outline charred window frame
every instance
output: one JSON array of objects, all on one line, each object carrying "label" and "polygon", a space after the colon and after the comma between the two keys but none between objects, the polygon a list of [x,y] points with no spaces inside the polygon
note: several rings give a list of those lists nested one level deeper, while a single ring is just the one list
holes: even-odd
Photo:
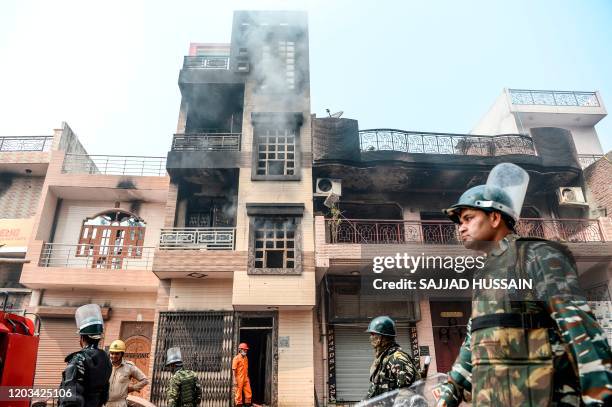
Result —
[{"label": "charred window frame", "polygon": [[252,113],[253,135],[252,180],[301,180],[301,142],[300,131],[303,120],[303,113]]},{"label": "charred window frame", "polygon": [[302,234],[301,219],[303,215],[304,205],[300,204],[247,204],[247,213],[250,217],[249,224],[249,241],[248,274],[267,274],[298,275],[302,273]]}]

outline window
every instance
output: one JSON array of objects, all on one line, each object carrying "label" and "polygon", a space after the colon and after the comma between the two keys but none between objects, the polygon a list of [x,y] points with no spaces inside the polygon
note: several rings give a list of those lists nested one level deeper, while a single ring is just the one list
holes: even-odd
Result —
[{"label": "window", "polygon": [[295,157],[296,137],[294,129],[276,129],[269,128],[256,130],[257,144],[257,175],[267,175],[278,176],[295,175]]},{"label": "window", "polygon": [[295,218],[259,218],[254,221],[255,235],[255,268],[280,269],[294,269],[296,266],[295,262],[296,246],[296,236],[297,222]]},{"label": "window", "polygon": [[83,223],[77,248],[76,257],[86,257],[91,259],[91,268],[121,269],[125,258],[141,258],[146,225],[140,218],[128,212],[116,209],[102,213],[86,219]]}]

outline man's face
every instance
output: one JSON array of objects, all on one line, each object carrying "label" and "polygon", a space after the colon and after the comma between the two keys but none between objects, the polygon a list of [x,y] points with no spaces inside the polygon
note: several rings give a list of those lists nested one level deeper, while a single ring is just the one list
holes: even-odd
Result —
[{"label": "man's face", "polygon": [[370,342],[371,346],[375,349],[380,345],[382,339],[381,335],[374,333],[370,333]]},{"label": "man's face", "polygon": [[110,359],[113,365],[120,365],[123,356],[123,352],[110,352]]},{"label": "man's face", "polygon": [[484,246],[482,242],[488,242],[493,241],[496,234],[496,228],[501,220],[498,214],[490,213],[481,210],[469,208],[461,209],[459,220],[459,230],[460,238],[466,248],[471,249],[480,249]]}]

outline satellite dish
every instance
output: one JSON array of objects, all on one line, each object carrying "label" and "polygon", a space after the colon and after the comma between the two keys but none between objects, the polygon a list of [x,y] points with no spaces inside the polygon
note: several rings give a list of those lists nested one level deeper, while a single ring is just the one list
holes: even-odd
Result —
[{"label": "satellite dish", "polygon": [[339,111],[335,113],[331,114],[329,109],[326,109],[326,111],[328,114],[330,118],[339,118],[343,115],[343,111]]}]

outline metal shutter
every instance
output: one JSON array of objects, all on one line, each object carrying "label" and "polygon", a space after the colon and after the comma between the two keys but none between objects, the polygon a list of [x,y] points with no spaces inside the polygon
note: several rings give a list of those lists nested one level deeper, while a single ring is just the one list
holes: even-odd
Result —
[{"label": "metal shutter", "polygon": [[[334,329],[335,339],[336,373],[336,398],[338,402],[345,401],[357,401],[362,400],[365,396],[369,387],[369,370],[374,358],[373,350],[369,342],[369,334],[365,333],[366,327],[340,326],[336,325]],[[403,350],[410,354],[409,328],[405,327],[398,327],[398,331],[397,342],[401,345]]]},{"label": "metal shutter", "polygon": [[74,319],[63,319],[43,318],[42,322],[37,360],[35,380],[34,385],[58,387],[60,385],[62,373],[66,366],[65,359],[67,355],[80,349],[79,341],[79,337],[76,333],[76,328]]}]

